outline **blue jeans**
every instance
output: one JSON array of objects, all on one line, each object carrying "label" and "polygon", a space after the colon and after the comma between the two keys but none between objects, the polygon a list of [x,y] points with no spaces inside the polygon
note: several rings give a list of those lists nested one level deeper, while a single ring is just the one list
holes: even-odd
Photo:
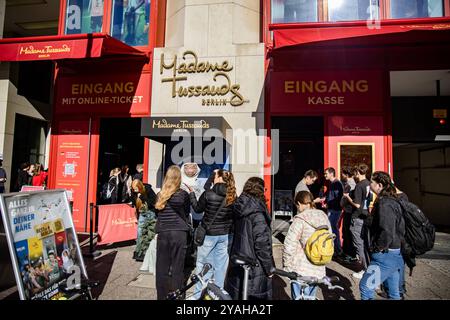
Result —
[{"label": "blue jeans", "polygon": [[[405,265],[403,265],[401,270],[400,271],[399,289],[399,291],[400,295],[404,295],[406,292],[405,275]],[[383,283],[384,288],[386,292],[387,293],[388,293],[387,284],[385,283]]]},{"label": "blue jeans", "polygon": [[400,300],[400,294],[399,290],[400,284],[400,274],[404,269],[404,260],[399,249],[390,250],[386,253],[373,253],[371,256],[371,261],[359,284],[362,300],[373,300],[374,298],[375,289],[382,283],[386,284],[389,299],[396,300]]},{"label": "blue jeans", "polygon": [[338,224],[340,218],[341,212],[341,210],[330,210],[332,209],[328,210],[328,216],[332,229],[333,232],[336,236],[334,242],[335,252],[340,254],[341,250],[340,233],[339,231]]},{"label": "blue jeans", "polygon": [[405,294],[406,290],[405,277],[405,264],[403,264],[401,269],[400,272],[400,279],[399,288],[399,292],[401,295]]},{"label": "blue jeans", "polygon": [[[317,286],[306,286],[308,287],[304,287],[303,295],[303,299],[306,300],[316,300]],[[296,283],[291,283],[291,294],[292,300],[297,300],[301,295],[300,289],[300,285]]]},{"label": "blue jeans", "polygon": [[[196,274],[200,273],[203,268],[204,264],[209,263],[212,265],[212,269],[203,277],[205,281],[213,277],[215,284],[223,289],[224,287],[224,283],[229,261],[229,254],[232,242],[232,234],[228,235],[212,236],[206,235],[203,245],[199,247],[197,251]],[[194,298],[198,300],[201,296],[202,285],[200,282],[196,284],[194,292],[195,292]]]}]

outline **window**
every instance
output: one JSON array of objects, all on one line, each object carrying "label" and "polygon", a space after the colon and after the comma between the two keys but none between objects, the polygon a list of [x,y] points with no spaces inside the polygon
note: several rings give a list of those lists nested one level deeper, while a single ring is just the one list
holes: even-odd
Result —
[{"label": "window", "polygon": [[132,46],[144,46],[148,45],[149,31],[150,5],[150,0],[113,0],[111,31],[112,36]]},{"label": "window", "polygon": [[318,22],[318,9],[317,0],[272,0],[272,5],[271,9],[272,15],[272,23],[281,23],[304,22]]},{"label": "window", "polygon": [[[404,19],[444,17],[444,0],[271,0],[271,23],[291,23],[314,22],[329,22],[352,21],[377,20],[384,19]],[[386,8],[386,10],[380,8]]]},{"label": "window", "polygon": [[395,19],[410,18],[433,17],[442,17],[444,14],[443,4],[443,0],[391,0],[391,18]]},{"label": "window", "polygon": [[66,23],[65,34],[73,34],[88,33],[101,32],[103,24],[104,4],[104,0],[68,0],[67,4],[66,17]]},{"label": "window", "polygon": [[379,0],[328,0],[328,11],[329,21],[343,21],[358,20],[379,19]]}]

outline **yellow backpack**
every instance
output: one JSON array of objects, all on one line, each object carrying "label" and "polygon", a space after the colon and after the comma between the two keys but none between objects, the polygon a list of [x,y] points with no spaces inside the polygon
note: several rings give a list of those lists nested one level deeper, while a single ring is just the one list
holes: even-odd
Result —
[{"label": "yellow backpack", "polygon": [[331,233],[326,225],[317,227],[317,228],[308,223],[305,219],[301,219],[317,230],[308,238],[308,239],[304,248],[305,253],[308,259],[311,263],[315,265],[322,266],[328,264],[332,259],[334,252],[334,244],[335,234]]}]

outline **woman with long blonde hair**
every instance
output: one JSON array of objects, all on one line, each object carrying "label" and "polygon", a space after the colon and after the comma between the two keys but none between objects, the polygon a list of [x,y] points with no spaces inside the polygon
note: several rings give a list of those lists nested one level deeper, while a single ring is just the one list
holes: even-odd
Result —
[{"label": "woman with long blonde hair", "polygon": [[[213,189],[205,191],[197,201],[195,194],[190,188],[190,198],[192,207],[196,213],[205,212],[201,224],[206,230],[206,236],[203,244],[198,247],[196,267],[196,271],[198,274],[206,263],[210,263],[213,268],[205,275],[205,279],[213,276],[216,284],[223,289],[229,260],[229,252],[231,245],[233,234],[233,205],[237,197],[234,178],[232,172],[221,169],[215,172]],[[200,298],[201,285],[200,283],[196,286],[194,298]]]},{"label": "woman with long blonde hair", "polygon": [[189,228],[187,222],[187,218],[190,212],[190,207],[189,194],[185,191],[181,189],[181,169],[174,165],[169,167],[165,176],[162,188],[158,195],[155,207],[157,215],[156,232],[158,236],[157,245],[156,276],[157,300],[163,300],[167,298],[168,293],[182,287],[184,280],[184,264],[187,246],[187,239]]}]

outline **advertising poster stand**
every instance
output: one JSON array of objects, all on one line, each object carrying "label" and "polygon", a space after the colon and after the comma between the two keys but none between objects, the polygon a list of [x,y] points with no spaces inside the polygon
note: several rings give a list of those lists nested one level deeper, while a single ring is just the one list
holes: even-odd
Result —
[{"label": "advertising poster stand", "polygon": [[86,281],[88,277],[72,219],[69,203],[65,189],[0,194],[0,207],[9,250],[20,299],[25,300],[62,300],[75,299],[81,295],[77,290],[65,291],[61,287],[81,285],[81,281]]}]

